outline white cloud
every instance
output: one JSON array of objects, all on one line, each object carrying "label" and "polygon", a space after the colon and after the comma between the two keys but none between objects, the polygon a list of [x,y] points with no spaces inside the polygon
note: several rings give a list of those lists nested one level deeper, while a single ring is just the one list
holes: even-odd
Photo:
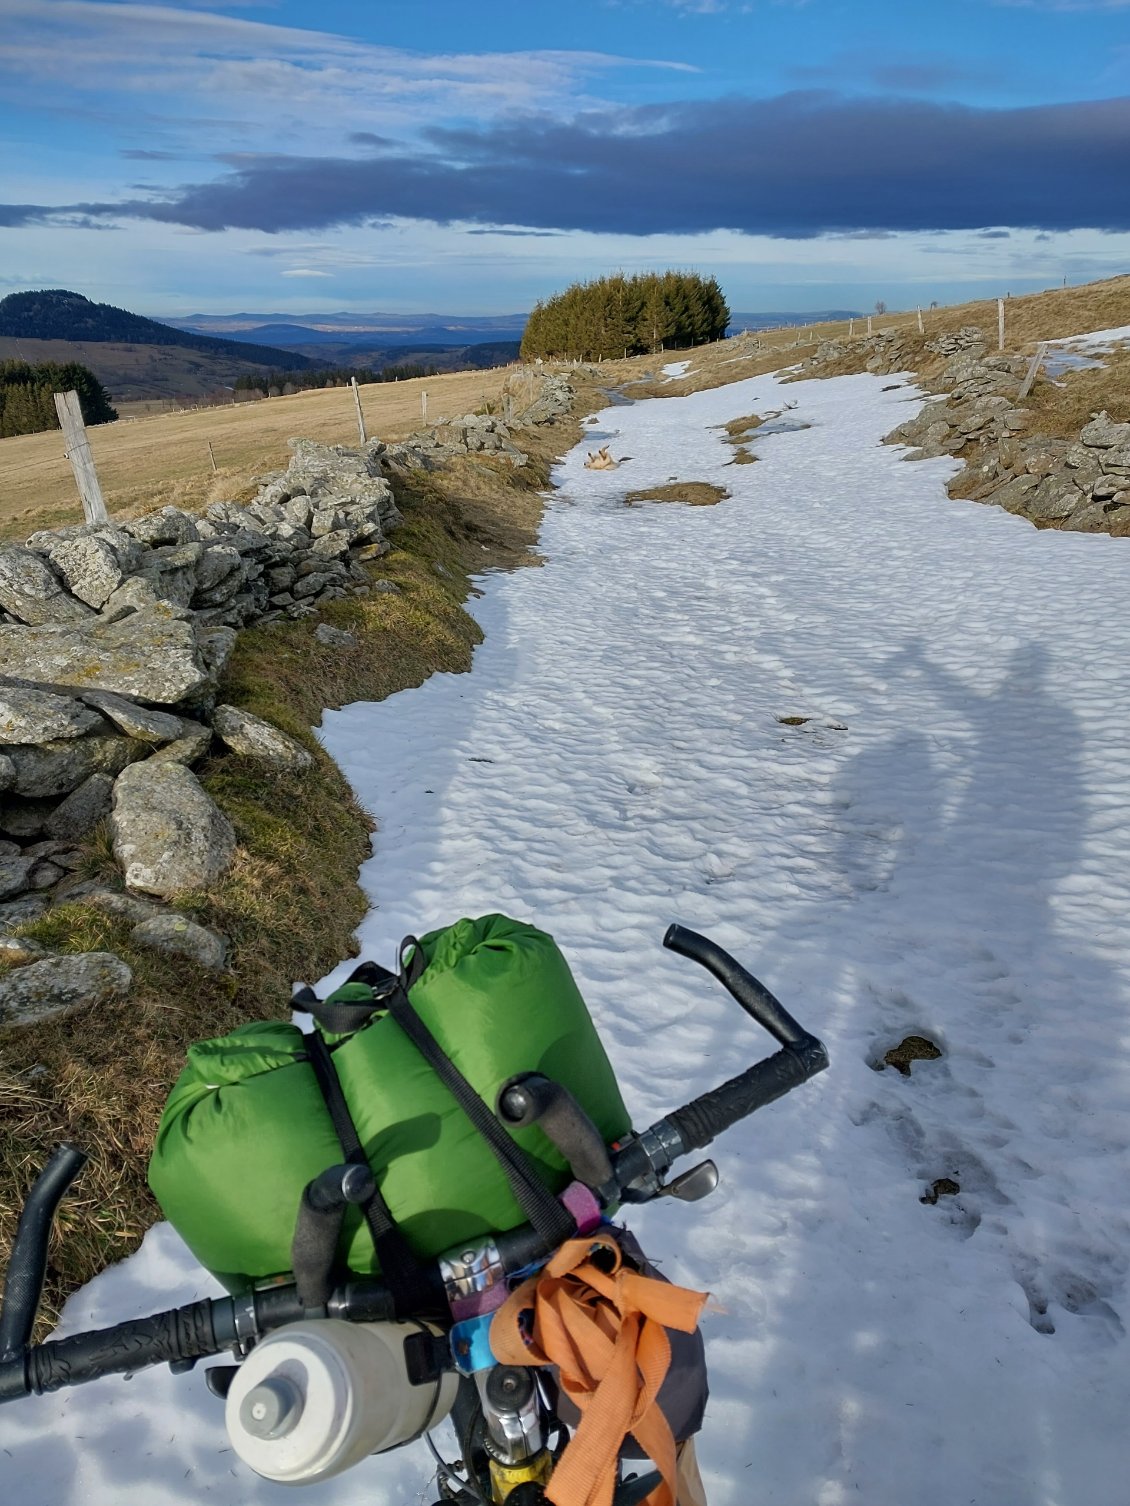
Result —
[{"label": "white cloud", "polygon": [[302,267],[281,270],[280,276],[290,278],[332,278],[333,274],[323,270]]},{"label": "white cloud", "polygon": [[403,132],[406,122],[430,123],[453,118],[485,120],[516,109],[549,108],[571,113],[597,102],[585,92],[585,81],[625,66],[696,72],[678,61],[618,57],[594,50],[531,50],[508,53],[426,53],[376,45],[346,36],[166,5],[95,0],[0,0],[0,76],[5,94],[17,102],[60,100],[70,109],[100,108],[152,148],[191,141],[202,156],[212,146],[285,150],[320,139],[341,141],[346,132],[375,127]]}]

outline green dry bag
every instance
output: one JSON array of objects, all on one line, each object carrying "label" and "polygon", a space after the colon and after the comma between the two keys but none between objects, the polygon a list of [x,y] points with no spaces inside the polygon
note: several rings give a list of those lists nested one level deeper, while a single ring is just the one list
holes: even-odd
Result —
[{"label": "green dry bag", "polygon": [[[301,1193],[307,1182],[344,1156],[297,1026],[273,1022],[249,1024],[224,1037],[196,1044],[163,1112],[149,1169],[149,1184],[168,1218],[200,1262],[233,1291],[289,1271],[291,1244]],[[439,1045],[489,1107],[503,1084],[518,1073],[539,1071],[571,1090],[609,1143],[631,1127],[610,1064],[563,955],[545,932],[500,915],[489,915],[430,933],[419,940],[427,965],[408,993],[412,1005]],[[464,1240],[516,1227],[525,1221],[501,1166],[450,1093],[392,1018],[381,1012],[348,1037],[328,1036],[338,1078],[360,1140],[390,1212],[416,1255],[425,1260]],[[371,1236],[358,1210],[348,1210],[338,1257],[351,1272],[373,1275],[379,1268]],[[511,1131],[553,1193],[570,1181],[565,1162],[538,1128]]]}]

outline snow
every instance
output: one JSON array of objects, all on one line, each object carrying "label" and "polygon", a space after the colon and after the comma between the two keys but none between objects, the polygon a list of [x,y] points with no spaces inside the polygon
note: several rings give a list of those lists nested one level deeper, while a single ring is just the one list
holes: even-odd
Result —
[{"label": "snow", "polygon": [[[771,1049],[709,977],[659,946],[670,920],[709,932],[754,970],[830,1048],[831,1070],[716,1142],[722,1187],[702,1204],[662,1203],[632,1214],[631,1224],[671,1277],[714,1294],[705,1324],[713,1394],[699,1451],[711,1506],[1124,1506],[1130,1459],[1130,1357],[1125,1330],[1130,1235],[1126,912],[1130,891],[1130,628],[1125,611],[1130,555],[1124,540],[1040,531],[1000,510],[946,498],[949,458],[912,464],[878,442],[921,401],[915,388],[863,375],[780,386],[770,376],[600,413],[632,460],[614,474],[584,471],[584,442],[560,465],[539,544],[544,567],[486,577],[474,611],[487,633],[469,676],[437,675],[416,691],[326,714],[322,737],[380,826],[361,879],[374,904],[359,933],[363,955],[390,963],[402,935],[498,907],[543,925],[558,937],[589,1001],[640,1127]],[[10,1406],[0,1411],[0,1476],[12,1497],[63,1506],[293,1501],[236,1464],[202,1377],[153,1372]],[[166,1225],[130,1261],[102,1275],[67,1305],[69,1330],[187,1301],[212,1288]],[[323,1506],[431,1502],[427,1453],[413,1445],[317,1489]],[[672,477],[722,483],[733,495],[716,507],[623,506],[623,494]],[[734,417],[783,409],[808,428],[752,436],[759,464],[737,468],[719,427]],[[910,1033],[928,1035],[945,1053],[904,1077],[876,1065]],[[938,1178],[959,1182],[959,1194],[920,1201]]]},{"label": "snow", "polygon": [[686,375],[691,368],[691,363],[688,359],[664,365],[661,369],[662,373],[667,381],[671,381],[679,379]]},{"label": "snow", "polygon": [[1115,345],[1130,342],[1130,325],[1089,332],[1081,335],[1058,339],[1047,343],[1053,346],[1066,346],[1071,348],[1108,350]]},{"label": "snow", "polygon": [[1101,368],[1105,363],[1094,358],[1094,354],[1109,354],[1116,347],[1130,342],[1130,326],[1122,326],[1046,342],[1049,348],[1043,363],[1046,373],[1053,377],[1070,370]]}]

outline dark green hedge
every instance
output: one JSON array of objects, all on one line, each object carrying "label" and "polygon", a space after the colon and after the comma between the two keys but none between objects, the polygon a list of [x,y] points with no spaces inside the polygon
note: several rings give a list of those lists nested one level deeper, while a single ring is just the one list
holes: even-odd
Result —
[{"label": "dark green hedge", "polygon": [[699,345],[724,338],[731,314],[716,279],[683,272],[669,271],[628,277],[619,274],[584,284],[578,283],[544,303],[537,303],[528,321],[521,346],[522,359],[544,358],[589,360],[622,357]]}]

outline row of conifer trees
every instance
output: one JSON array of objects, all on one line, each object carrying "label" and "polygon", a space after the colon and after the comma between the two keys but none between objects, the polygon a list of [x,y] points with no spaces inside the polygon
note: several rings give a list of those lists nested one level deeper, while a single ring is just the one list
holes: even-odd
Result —
[{"label": "row of conifer trees", "polygon": [[0,438],[60,428],[53,397],[56,392],[77,391],[84,420],[89,425],[113,421],[119,416],[112,406],[109,394],[90,369],[79,363],[44,363],[35,365],[19,360],[0,361]]},{"label": "row of conifer trees", "polygon": [[731,313],[716,279],[685,272],[669,271],[628,277],[618,274],[586,283],[577,283],[532,310],[522,341],[521,354],[524,360],[540,358],[590,360],[616,358],[704,344],[724,337]]}]

